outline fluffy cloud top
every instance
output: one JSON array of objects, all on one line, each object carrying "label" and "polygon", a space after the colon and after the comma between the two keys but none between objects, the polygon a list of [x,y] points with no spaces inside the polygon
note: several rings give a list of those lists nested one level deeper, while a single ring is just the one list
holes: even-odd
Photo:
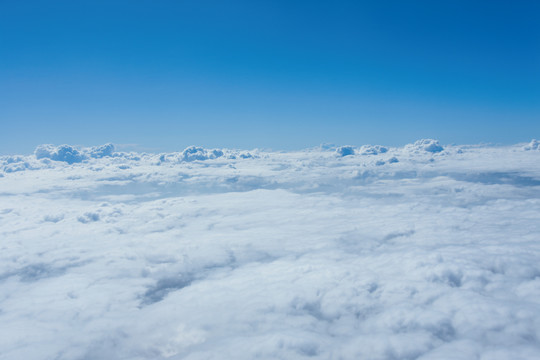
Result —
[{"label": "fluffy cloud top", "polygon": [[384,146],[378,145],[364,145],[359,149],[359,153],[362,155],[374,155],[383,154],[387,152],[388,148]]},{"label": "fluffy cloud top", "polygon": [[524,147],[525,150],[540,150],[540,141],[533,139],[529,144]]},{"label": "fluffy cloud top", "polygon": [[290,152],[214,150],[195,147],[171,154],[116,153],[112,146],[85,148],[44,145],[32,156],[0,156],[0,359],[7,359],[371,359],[536,359],[540,350],[540,160],[540,151],[523,151],[523,144],[506,147],[447,147],[434,157],[431,152],[438,142],[424,140],[402,148],[344,147],[337,157],[332,148]]},{"label": "fluffy cloud top", "polygon": [[336,149],[336,154],[341,157],[352,155],[356,154],[355,153],[355,150],[353,146],[352,146],[346,145],[348,146],[341,146],[337,148]]},{"label": "fluffy cloud top", "polygon": [[412,144],[407,145],[406,148],[407,148],[411,151],[423,151],[433,153],[437,153],[443,151],[444,149],[440,144],[438,140],[428,139],[421,139]]},{"label": "fluffy cloud top", "polygon": [[115,149],[114,145],[110,143],[107,144],[90,148],[87,151],[88,156],[92,158],[100,158],[108,156],[110,157],[114,155]]},{"label": "fluffy cloud top", "polygon": [[52,160],[59,161],[63,161],[71,164],[83,161],[86,157],[83,153],[71,146],[67,145],[53,146],[55,145],[46,144],[45,145],[41,145],[36,148],[34,153],[37,159],[47,158]]},{"label": "fluffy cloud top", "polygon": [[35,149],[34,153],[37,159],[50,159],[56,161],[61,161],[66,162],[69,164],[78,163],[90,158],[101,158],[107,156],[113,156],[115,149],[114,145],[109,143],[104,145],[94,147],[79,149],[69,145],[64,145],[56,146],[49,144],[40,145]]},{"label": "fluffy cloud top", "polygon": [[223,156],[224,155],[223,151],[218,149],[214,149],[210,150],[202,148],[203,147],[190,146],[185,149],[182,153],[182,159],[185,161],[206,160],[211,159],[215,159]]},{"label": "fluffy cloud top", "polygon": [[387,147],[379,145],[364,145],[357,149],[352,146],[348,145],[346,146],[341,146],[336,148],[336,154],[341,157],[358,154],[361,155],[377,155],[386,153],[389,149]]}]

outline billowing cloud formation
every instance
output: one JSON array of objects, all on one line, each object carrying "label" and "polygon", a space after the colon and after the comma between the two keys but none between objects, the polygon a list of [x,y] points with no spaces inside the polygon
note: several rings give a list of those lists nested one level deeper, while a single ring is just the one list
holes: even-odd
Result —
[{"label": "billowing cloud formation", "polygon": [[388,150],[388,148],[380,145],[365,145],[360,148],[359,153],[362,155],[376,155],[386,153]]},{"label": "billowing cloud formation", "polygon": [[193,146],[189,146],[179,153],[168,153],[159,155],[159,163],[167,162],[171,162],[175,163],[212,160],[220,158],[229,159],[247,159],[254,158],[254,155],[246,151],[238,151],[226,149],[206,149],[202,147]]},{"label": "billowing cloud formation", "polygon": [[101,158],[107,156],[113,156],[115,149],[114,145],[109,143],[110,144],[107,144],[90,148],[87,152],[88,156],[92,158]]},{"label": "billowing cloud formation", "polygon": [[56,146],[49,144],[37,146],[34,152],[37,159],[50,159],[56,161],[62,161],[70,164],[82,162],[84,160],[90,158],[101,158],[107,156],[112,157],[115,149],[113,144],[106,144],[101,146],[79,149],[69,145],[64,145]]},{"label": "billowing cloud formation", "polygon": [[336,148],[336,154],[341,157],[358,154],[361,155],[377,155],[386,153],[389,149],[387,147],[379,145],[364,145],[357,149],[352,146],[348,145],[346,146],[341,146]]},{"label": "billowing cloud formation", "polygon": [[437,142],[423,141],[401,148],[351,147],[349,156],[337,156],[334,147],[291,152],[212,150],[194,147],[170,154],[121,153],[108,146],[88,148],[42,146],[33,156],[0,156],[0,359],[472,359],[536,359],[540,349],[540,151],[524,151],[525,144],[506,147],[448,146],[434,155],[430,150]]},{"label": "billowing cloud formation", "polygon": [[223,156],[223,151],[218,149],[208,150],[201,147],[191,146],[187,148],[182,152],[182,157],[184,161],[204,160],[213,159]]},{"label": "billowing cloud formation", "polygon": [[434,153],[440,152],[444,150],[444,149],[440,144],[438,140],[428,139],[421,139],[423,140],[419,140],[412,144],[407,145],[406,148],[407,148],[411,151],[422,151]]},{"label": "billowing cloud formation", "polygon": [[346,145],[348,146],[341,146],[337,148],[336,149],[336,154],[341,157],[352,155],[356,154],[355,153],[355,150],[353,146],[352,146]]},{"label": "billowing cloud formation", "polygon": [[62,145],[58,146],[50,145],[41,145],[36,148],[34,153],[37,159],[47,158],[52,160],[59,161],[63,161],[71,164],[82,161],[87,157],[79,151],[73,147],[68,145]]},{"label": "billowing cloud formation", "polygon": [[525,150],[540,150],[540,141],[533,139],[529,144],[524,147]]}]

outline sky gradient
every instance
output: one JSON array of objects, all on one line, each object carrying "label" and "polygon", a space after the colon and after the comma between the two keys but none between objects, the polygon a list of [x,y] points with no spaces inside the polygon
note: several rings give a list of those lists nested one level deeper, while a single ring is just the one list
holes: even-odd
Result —
[{"label": "sky gradient", "polygon": [[442,143],[517,143],[540,137],[540,3],[536,1],[411,1],[364,2],[360,1],[100,1],[84,2],[62,1],[0,2],[0,153],[30,153],[40,143],[94,145],[111,141],[128,149],[156,151],[177,151],[191,144],[211,147],[297,149],[325,143],[402,145],[424,137],[438,138]]}]

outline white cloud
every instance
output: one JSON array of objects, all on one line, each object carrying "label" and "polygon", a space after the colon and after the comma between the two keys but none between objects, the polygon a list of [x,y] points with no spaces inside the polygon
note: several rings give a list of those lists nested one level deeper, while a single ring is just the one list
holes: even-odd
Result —
[{"label": "white cloud", "polygon": [[69,145],[64,145],[56,146],[47,144],[45,145],[41,145],[36,148],[34,153],[37,159],[47,158],[52,160],[59,161],[63,161],[71,164],[83,161],[86,158],[84,154],[75,148]]},{"label": "white cloud", "polygon": [[421,139],[412,144],[409,144],[405,147],[411,151],[424,151],[432,153],[437,153],[443,151],[444,149],[440,144],[438,140],[428,139]]},{"label": "white cloud", "polygon": [[353,146],[352,146],[346,145],[348,146],[341,146],[337,148],[336,149],[336,154],[341,157],[352,155],[356,154],[355,153],[355,150]]},{"label": "white cloud", "polygon": [[104,145],[87,148],[79,148],[69,145],[64,145],[56,146],[49,144],[39,145],[34,152],[36,159],[47,159],[65,162],[69,164],[78,163],[91,158],[101,158],[114,156],[115,149],[114,145],[109,143]]},{"label": "white cloud", "polygon": [[89,148],[87,151],[88,156],[92,158],[101,158],[106,156],[110,156],[109,157],[114,155],[115,149],[114,145],[110,143],[103,145]]},{"label": "white cloud", "polygon": [[223,151],[218,149],[209,150],[199,147],[191,146],[187,148],[182,152],[182,160],[186,161],[202,160],[215,159],[223,156]]},{"label": "white cloud", "polygon": [[[389,359],[536,358],[540,348],[540,245],[540,164],[537,151],[522,151],[523,144],[512,147],[445,147],[440,157],[425,149],[438,142],[422,141],[415,145],[378,151],[376,156],[343,156],[321,148],[288,153],[197,148],[170,154],[117,153],[109,146],[86,148],[42,146],[48,157],[10,156],[0,158],[0,339],[0,359],[233,359],[281,358],[288,359]],[[77,154],[86,157],[80,162],[61,160]]]},{"label": "white cloud", "polygon": [[364,145],[359,149],[359,153],[362,155],[376,155],[386,153],[388,150],[388,148],[384,146],[378,145]]},{"label": "white cloud", "polygon": [[540,148],[540,141],[536,140],[537,139],[532,139],[530,143],[525,146],[524,145],[524,150],[539,150]]}]

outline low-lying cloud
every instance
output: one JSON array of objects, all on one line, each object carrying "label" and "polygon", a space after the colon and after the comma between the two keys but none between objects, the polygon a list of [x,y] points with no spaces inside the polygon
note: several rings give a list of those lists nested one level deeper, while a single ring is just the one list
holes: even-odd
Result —
[{"label": "low-lying cloud", "polygon": [[535,359],[540,351],[540,155],[535,142],[503,147],[442,145],[436,140],[421,140],[400,148],[377,145],[326,147],[293,152],[249,151],[195,147],[167,154],[117,152],[111,144],[93,147],[40,145],[32,156],[13,155],[0,158],[0,359],[498,359]]}]

